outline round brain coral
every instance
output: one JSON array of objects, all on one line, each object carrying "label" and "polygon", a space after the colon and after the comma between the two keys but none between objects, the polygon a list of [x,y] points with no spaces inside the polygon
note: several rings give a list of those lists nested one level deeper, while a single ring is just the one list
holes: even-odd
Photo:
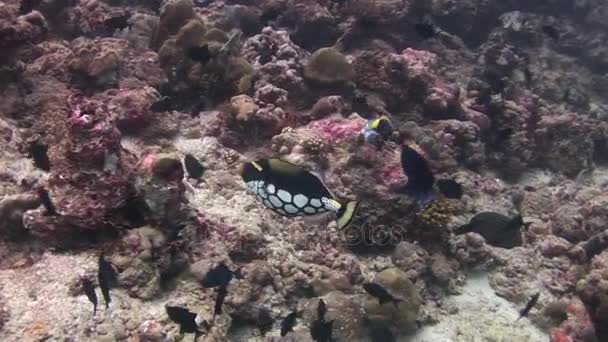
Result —
[{"label": "round brain coral", "polygon": [[354,69],[345,56],[335,48],[330,47],[326,48],[322,48],[313,53],[304,69],[304,74],[305,78],[311,81],[326,85],[345,83],[354,79],[355,74]]}]

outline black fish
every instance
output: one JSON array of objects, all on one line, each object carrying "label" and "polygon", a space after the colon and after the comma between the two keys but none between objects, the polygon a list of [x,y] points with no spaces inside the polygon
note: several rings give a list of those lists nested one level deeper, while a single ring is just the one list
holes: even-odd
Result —
[{"label": "black fish", "polygon": [[200,179],[203,175],[205,171],[204,167],[194,156],[190,154],[186,154],[184,158],[184,162],[186,170],[189,176],[196,179]]},{"label": "black fish", "polygon": [[238,279],[242,279],[242,276],[239,270],[232,272],[225,264],[221,263],[216,267],[209,271],[205,276],[201,283],[203,287],[207,288],[220,287],[226,287],[235,276]]},{"label": "black fish", "polygon": [[122,30],[128,27],[129,25],[128,19],[129,20],[131,16],[131,15],[127,13],[122,15],[114,16],[108,18],[104,20],[104,25],[109,28],[115,30]]},{"label": "black fish", "polygon": [[436,184],[439,190],[445,197],[453,199],[460,199],[463,194],[463,190],[462,185],[453,180],[449,179],[441,179],[437,180]]},{"label": "black fish", "polygon": [[211,54],[210,52],[207,44],[200,46],[190,47],[187,52],[188,57],[193,60],[200,63],[205,64],[211,59]]},{"label": "black fish", "polygon": [[379,299],[379,304],[381,305],[388,302],[393,302],[393,304],[398,310],[398,305],[402,300],[394,297],[383,287],[376,283],[364,283],[363,286],[364,290],[369,294]]},{"label": "black fish", "polygon": [[196,323],[197,314],[191,312],[185,308],[173,306],[166,306],[166,311],[170,319],[174,322],[180,325],[180,334],[187,333],[194,333],[198,335],[200,332]]},{"label": "black fish", "polygon": [[294,328],[296,322],[297,316],[298,315],[296,311],[293,311],[284,318],[281,322],[281,330],[280,335],[283,336],[292,331],[293,331],[293,326]]},{"label": "black fish", "polygon": [[513,218],[494,212],[483,212],[473,217],[469,223],[458,228],[455,232],[457,234],[465,234],[471,232],[477,233],[484,237],[485,241],[489,244],[498,247],[509,249],[517,246],[521,246],[522,243],[521,228],[524,224],[522,217],[518,215]]},{"label": "black fish", "polygon": [[97,296],[95,290],[95,286],[91,280],[91,279],[87,278],[83,278],[82,280],[82,284],[85,295],[88,297],[89,301],[93,304],[94,308],[93,316],[94,314],[95,316],[98,302]]},{"label": "black fish", "polygon": [[100,255],[98,262],[98,279],[99,285],[103,295],[106,305],[106,309],[108,308],[111,301],[110,292],[110,288],[114,285],[117,280],[117,275],[111,263],[106,261],[103,255]]},{"label": "black fish", "polygon": [[267,332],[271,330],[274,323],[274,318],[273,318],[270,310],[266,308],[261,308],[258,312],[258,314],[256,318],[256,325],[260,331],[261,336],[265,336]]},{"label": "black fish", "polygon": [[542,32],[551,38],[556,41],[558,41],[560,37],[560,33],[559,32],[554,26],[550,25],[543,25],[541,28]]},{"label": "black fish", "polygon": [[321,320],[323,320],[325,319],[325,315],[327,311],[326,303],[321,299],[319,299],[319,301],[317,309],[317,318]]},{"label": "black fish", "polygon": [[19,11],[19,15],[22,15],[27,14],[33,11],[35,7],[36,7],[40,4],[42,0],[22,0],[20,4]]},{"label": "black fish", "polygon": [[369,335],[372,342],[395,342],[396,339],[389,327],[385,324],[379,321],[368,321],[369,331]]},{"label": "black fish", "polygon": [[173,98],[166,96],[162,96],[162,97],[150,105],[149,109],[153,112],[157,112],[155,113],[173,110],[175,108],[176,108]]},{"label": "black fish", "polygon": [[311,336],[314,341],[321,342],[331,342],[332,340],[333,320],[326,322],[320,319],[316,319],[318,320],[313,321],[310,332]]},{"label": "black fish", "polygon": [[401,152],[401,162],[403,170],[408,179],[406,190],[418,194],[426,194],[431,191],[435,182],[435,178],[427,161],[423,156],[410,146],[404,145]]},{"label": "black fish", "polygon": [[424,39],[428,39],[436,36],[437,35],[437,31],[436,26],[431,23],[426,21],[424,22],[418,23],[414,25],[414,28],[417,33]]},{"label": "black fish", "polygon": [[35,142],[30,145],[30,154],[34,161],[35,166],[45,171],[50,171],[50,161],[48,155],[48,147],[40,142]]},{"label": "black fish", "polygon": [[531,309],[536,305],[538,301],[540,296],[540,292],[538,292],[533,295],[532,295],[524,308],[520,311],[520,315],[518,319],[517,320],[521,319],[523,317],[527,316]]},{"label": "black fish", "polygon": [[214,318],[215,320],[215,316],[222,313],[222,308],[223,304],[228,292],[227,290],[227,286],[220,286],[217,290],[216,298],[214,308]]},{"label": "black fish", "polygon": [[52,216],[57,215],[56,209],[50,198],[48,191],[42,187],[40,187],[37,192],[40,200],[43,206],[45,207],[46,211],[45,215]]}]

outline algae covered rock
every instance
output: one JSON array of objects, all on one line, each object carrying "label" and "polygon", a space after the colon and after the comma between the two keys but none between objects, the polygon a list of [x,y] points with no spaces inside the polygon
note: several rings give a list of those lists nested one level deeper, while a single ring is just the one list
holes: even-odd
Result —
[{"label": "algae covered rock", "polygon": [[417,326],[416,322],[421,304],[421,298],[414,285],[408,278],[406,273],[397,268],[390,268],[381,272],[375,277],[374,282],[380,284],[394,297],[402,300],[396,307],[390,303],[380,305],[378,299],[371,296],[367,296],[364,303],[364,307],[368,318],[375,321],[380,321],[384,323],[388,326],[394,327],[400,330],[409,331],[415,330]]},{"label": "algae covered rock", "polygon": [[307,80],[324,85],[329,85],[344,84],[353,80],[355,75],[354,69],[344,54],[332,47],[322,48],[313,53],[304,69],[304,75]]},{"label": "algae covered rock", "polygon": [[256,113],[259,108],[255,103],[252,98],[246,95],[239,95],[231,98],[230,105],[231,113],[235,116],[237,121],[247,121]]}]

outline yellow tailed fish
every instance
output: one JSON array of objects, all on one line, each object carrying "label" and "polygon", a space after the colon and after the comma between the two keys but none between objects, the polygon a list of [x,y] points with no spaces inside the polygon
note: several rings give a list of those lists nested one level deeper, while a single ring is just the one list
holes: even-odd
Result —
[{"label": "yellow tailed fish", "polygon": [[357,207],[357,202],[353,201],[343,204],[337,201],[320,179],[312,173],[294,164],[275,158],[258,160],[246,163],[243,166],[241,175],[247,186],[248,191],[252,192],[266,207],[283,216],[289,217],[302,216],[312,216],[332,212],[337,213],[337,224],[340,229],[344,228],[351,222]]}]

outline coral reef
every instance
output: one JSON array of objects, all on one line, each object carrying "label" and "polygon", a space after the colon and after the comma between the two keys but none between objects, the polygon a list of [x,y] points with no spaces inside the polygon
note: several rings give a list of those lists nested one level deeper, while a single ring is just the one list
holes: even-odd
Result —
[{"label": "coral reef", "polygon": [[[8,0],[0,3],[0,150],[0,340],[176,341],[309,341],[320,298],[326,303],[334,339],[367,341],[375,324],[414,341],[510,340],[547,341],[604,341],[607,321],[608,127],[606,1],[457,1],[392,0],[136,1]],[[240,172],[240,163],[274,156],[303,167],[319,178],[339,203],[359,202],[346,227],[339,230],[335,215],[286,218],[268,210],[246,191]],[[463,197],[457,200],[403,192],[408,182],[400,161],[401,143],[416,147],[436,179],[451,179],[462,186]],[[478,233],[454,234],[477,213],[489,211],[523,218],[522,244],[510,249],[493,247]],[[100,253],[119,272],[110,307],[91,318],[91,306],[81,288],[81,277],[94,277]],[[221,313],[213,308],[220,291],[201,286],[210,271],[222,263],[232,271]],[[182,334],[164,306],[181,306],[196,314],[202,337]],[[395,130],[380,149],[368,143],[361,132],[380,116],[386,116]],[[382,305],[361,287],[375,281],[401,302]],[[302,314],[292,332],[279,338],[279,320],[295,310]],[[205,170],[201,178],[188,177],[185,155],[198,159]],[[513,324],[532,293],[541,295],[527,316]],[[264,313],[276,320],[263,338],[257,325]]]}]

